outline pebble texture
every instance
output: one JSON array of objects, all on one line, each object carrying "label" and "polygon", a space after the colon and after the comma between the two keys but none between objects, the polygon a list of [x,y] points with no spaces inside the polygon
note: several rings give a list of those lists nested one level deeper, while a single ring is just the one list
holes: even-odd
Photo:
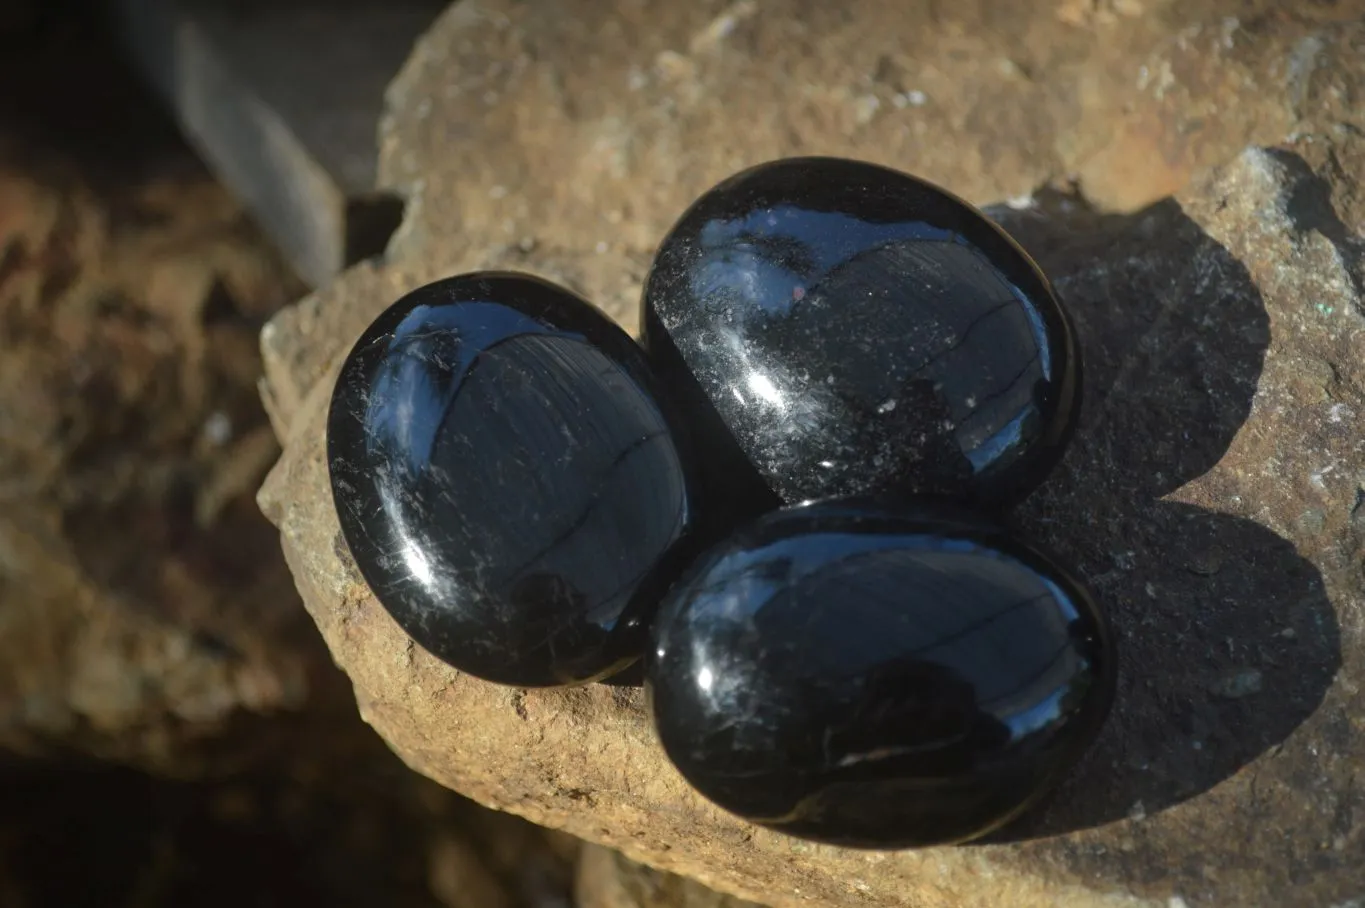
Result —
[{"label": "pebble texture", "polygon": [[[384,263],[364,266],[273,320],[264,335],[267,404],[287,450],[260,494],[316,623],[354,684],[363,714],[413,767],[480,800],[626,851],[631,856],[766,904],[983,905],[1341,904],[1364,897],[1365,822],[1356,769],[1365,750],[1362,638],[1361,414],[1365,412],[1361,259],[1365,206],[1357,176],[1365,167],[1350,99],[1359,85],[1361,25],[1350,4],[1296,6],[1296,14],[1198,4],[1146,4],[1141,16],[1069,2],[1019,23],[1021,4],[955,4],[931,30],[859,2],[837,24],[828,5],[714,6],[626,5],[611,15],[569,2],[534,12],[466,1],[445,17],[393,88],[381,176],[410,195],[408,218]],[[1115,711],[1085,765],[1028,828],[986,845],[881,856],[801,844],[732,820],[688,791],[657,749],[638,694],[618,687],[520,693],[473,680],[416,651],[370,595],[344,553],[328,490],[322,439],[328,393],[343,353],[388,300],[438,274],[515,263],[569,283],[630,323],[650,249],[692,197],[734,169],[782,154],[811,153],[817,149],[903,165],[980,202],[1026,193],[1050,177],[1078,171],[1086,191],[1108,203],[1147,204],[1213,161],[1236,159],[1166,200],[1126,215],[1094,215],[1069,196],[1044,191],[996,213],[1043,266],[1074,313],[1087,368],[1087,399],[1073,448],[1021,517],[1088,579],[1111,612],[1124,654]],[[906,107],[877,94],[885,125],[859,131],[840,100],[886,49]],[[1113,92],[1074,69],[1092,53],[1114,63]],[[1253,137],[1274,142],[1299,130],[1290,149],[1235,151]],[[914,116],[944,125],[932,144],[915,139]],[[981,67],[1011,46],[1024,66]]]}]

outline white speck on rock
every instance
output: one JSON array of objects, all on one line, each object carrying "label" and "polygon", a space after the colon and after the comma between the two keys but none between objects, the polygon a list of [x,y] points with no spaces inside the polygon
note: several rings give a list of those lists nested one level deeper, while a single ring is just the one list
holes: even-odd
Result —
[{"label": "white speck on rock", "polygon": [[752,16],[757,10],[757,4],[752,0],[740,0],[712,20],[707,26],[694,36],[688,48],[694,54],[704,53],[716,49],[735,29],[739,22]]},{"label": "white speck on rock", "polygon": [[895,408],[898,402],[894,399],[888,399],[877,406],[876,411],[880,414],[884,414],[892,412]]},{"label": "white speck on rock", "polygon": [[222,446],[231,440],[233,432],[232,422],[228,414],[222,411],[214,411],[206,420],[202,428],[203,436],[208,443],[215,446]]},{"label": "white speck on rock", "polygon": [[1234,16],[1230,16],[1224,18],[1221,24],[1221,32],[1220,43],[1224,50],[1231,50],[1234,45],[1234,35],[1241,25],[1240,20]]},{"label": "white speck on rock", "polygon": [[1176,82],[1170,62],[1163,59],[1158,68],[1152,97],[1159,101],[1164,99],[1166,93]]},{"label": "white speck on rock", "polygon": [[881,106],[881,101],[876,95],[868,94],[858,98],[855,103],[855,120],[858,125],[865,125],[873,120]]},{"label": "white speck on rock", "polygon": [[1313,472],[1309,478],[1310,484],[1314,487],[1320,490],[1325,490],[1326,486],[1324,479],[1329,475],[1335,471],[1336,464],[1330,464]]},{"label": "white speck on rock", "polygon": [[891,99],[893,106],[899,109],[904,109],[908,107],[920,107],[925,105],[928,99],[926,94],[922,91],[916,90],[912,90],[907,92],[894,94]]},{"label": "white speck on rock", "polygon": [[1286,75],[1286,82],[1295,104],[1302,104],[1305,98],[1308,81],[1317,66],[1317,59],[1324,46],[1323,39],[1316,35],[1308,35],[1298,41],[1290,55]]},{"label": "white speck on rock", "polygon": [[1210,688],[1211,692],[1218,696],[1228,699],[1237,699],[1257,693],[1262,689],[1262,673],[1256,669],[1245,669],[1230,674],[1216,681]]}]

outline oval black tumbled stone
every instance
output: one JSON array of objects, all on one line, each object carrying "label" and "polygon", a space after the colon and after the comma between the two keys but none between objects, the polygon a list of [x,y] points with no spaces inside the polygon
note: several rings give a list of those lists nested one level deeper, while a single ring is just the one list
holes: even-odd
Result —
[{"label": "oval black tumbled stone", "polygon": [[585,682],[618,672],[643,652],[646,622],[685,558],[695,507],[676,420],[658,399],[644,355],[628,336],[590,304],[560,287],[523,275],[479,272],[423,286],[395,303],[366,330],[343,365],[330,406],[327,449],[335,504],[350,553],[378,599],[416,643],[457,668],[485,679],[515,686],[544,686]]},{"label": "oval black tumbled stone", "polygon": [[724,181],[696,201],[674,226],[658,250],[642,299],[642,339],[667,387],[684,397],[705,432],[697,437],[708,482],[724,485],[745,458],[781,500],[791,504],[835,496],[925,493],[1003,507],[1018,501],[1038,485],[1060,458],[1079,407],[1081,382],[1079,354],[1073,328],[1042,272],[1006,233],[967,203],[919,179],[871,164],[832,158],[796,158],[760,165]]},{"label": "oval black tumbled stone", "polygon": [[829,502],[767,515],[703,557],[697,569],[671,592],[657,617],[645,674],[658,735],[671,761],[700,793],[735,814],[790,835],[851,847],[897,848],[961,842],[981,836],[1018,815],[1070,767],[1101,725],[1113,697],[1115,658],[1105,620],[1082,586],[1051,560],[990,523],[938,507],[899,511],[861,502]]}]

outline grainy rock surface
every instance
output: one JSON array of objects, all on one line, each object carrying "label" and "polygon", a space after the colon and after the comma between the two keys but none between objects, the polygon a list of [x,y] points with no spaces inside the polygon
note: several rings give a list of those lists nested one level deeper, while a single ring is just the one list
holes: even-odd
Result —
[{"label": "grainy rock surface", "polygon": [[[474,798],[762,903],[836,905],[1348,904],[1365,896],[1365,806],[1357,777],[1365,752],[1362,638],[1365,352],[1359,99],[1364,33],[1356,4],[1075,4],[960,3],[918,24],[891,5],[618,3],[502,4],[467,0],[431,32],[391,91],[380,178],[409,197],[409,212],[385,262],[364,266],[278,316],[263,333],[266,403],[286,450],[258,499],[279,530],[300,592],[371,723],[412,767]],[[1054,277],[1082,330],[1090,389],[1080,435],[1060,470],[1020,519],[1081,567],[1113,614],[1125,648],[1119,706],[1087,763],[1047,807],[987,845],[881,855],[810,846],[752,828],[718,812],[687,790],[656,747],[638,693],[616,687],[522,693],[461,676],[414,647],[371,597],[346,553],[330,503],[323,452],[325,407],[338,360],[368,320],[405,288],[440,274],[476,267],[517,267],[571,283],[632,328],[634,299],[653,244],[691,197],[734,168],[765,158],[804,152],[842,153],[893,164],[938,180],[978,201],[1024,196],[996,212]],[[1128,213],[1097,214],[1067,188],[1072,176],[1090,198]],[[1237,151],[1249,141],[1284,145]]]},{"label": "grainy rock surface", "polygon": [[757,904],[716,892],[686,877],[659,871],[628,859],[618,852],[601,846],[585,844],[580,851],[574,893],[576,908],[758,908]]}]

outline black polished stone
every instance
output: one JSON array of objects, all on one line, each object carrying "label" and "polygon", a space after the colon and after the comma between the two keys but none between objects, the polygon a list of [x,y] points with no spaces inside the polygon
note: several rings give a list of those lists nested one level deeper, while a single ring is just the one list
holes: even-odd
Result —
[{"label": "black polished stone", "polygon": [[601,679],[601,684],[615,687],[640,688],[644,685],[644,665],[643,660],[638,660],[622,671],[608,677]]},{"label": "black polished stone", "polygon": [[703,195],[676,223],[658,251],[642,300],[642,340],[667,388],[682,397],[698,426],[706,482],[746,484],[744,461],[788,504],[836,496],[926,493],[1004,507],[1023,498],[1044,479],[1063,452],[1080,404],[1080,357],[1073,328],[1044,275],[1014,241],[976,209],[926,182],[879,166],[829,157],[780,160],[742,172]]},{"label": "black polished stone", "polygon": [[346,360],[334,391],[328,423],[328,454],[334,498],[344,536],[358,567],[380,602],[417,643],[458,669],[492,681],[524,687],[579,683],[613,675],[641,655],[649,619],[664,590],[692,553],[694,499],[677,419],[658,398],[644,355],[628,336],[591,305],[563,288],[520,274],[482,273],[449,278],[420,288],[394,304],[367,329]]},{"label": "black polished stone", "polygon": [[769,514],[709,553],[669,595],[656,620],[645,673],[657,731],[669,758],[700,793],[735,814],[790,835],[846,846],[890,849],[960,842],[981,836],[1016,816],[1071,767],[1107,715],[1115,684],[1115,654],[1104,617],[1079,583],[1048,558],[990,522],[937,505],[899,510],[857,501],[834,501]]}]

